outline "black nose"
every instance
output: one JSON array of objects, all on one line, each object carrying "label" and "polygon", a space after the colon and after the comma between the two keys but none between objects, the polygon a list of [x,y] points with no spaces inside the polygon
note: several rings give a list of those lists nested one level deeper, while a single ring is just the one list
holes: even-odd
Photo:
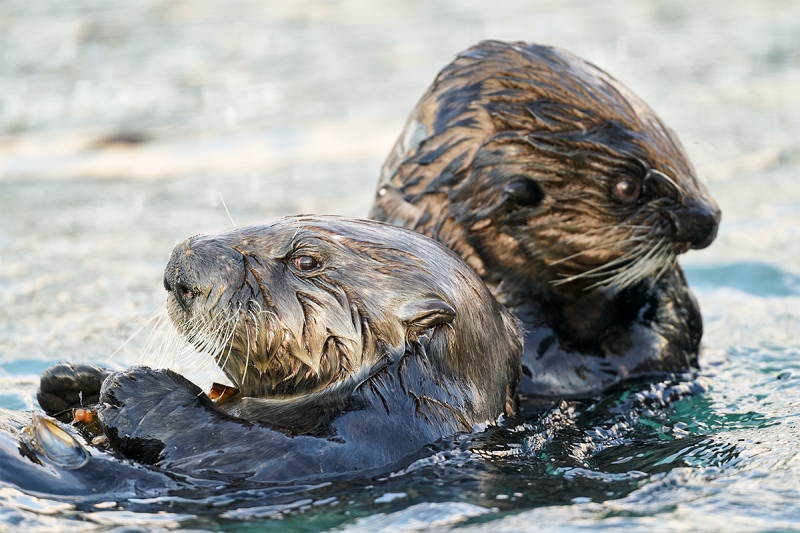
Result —
[{"label": "black nose", "polygon": [[673,228],[675,241],[689,243],[693,249],[702,249],[707,247],[715,240],[721,218],[721,211],[714,201],[709,198],[698,202],[689,204],[670,217]]},{"label": "black nose", "polygon": [[187,313],[189,308],[194,300],[196,292],[186,270],[186,268],[183,251],[179,245],[173,252],[164,274],[164,286],[167,291],[172,293],[180,307]]}]

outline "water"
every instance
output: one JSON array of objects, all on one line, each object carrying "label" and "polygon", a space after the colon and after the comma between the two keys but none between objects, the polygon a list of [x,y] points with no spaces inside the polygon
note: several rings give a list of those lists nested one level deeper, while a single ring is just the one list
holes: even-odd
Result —
[{"label": "water", "polygon": [[[800,530],[800,240],[800,4],[796,1],[551,2],[511,0],[490,8],[485,2],[243,1],[26,2],[0,1],[0,408],[33,409],[39,372],[59,360],[83,361],[121,368],[135,362],[144,342],[139,335],[115,353],[163,301],[162,270],[173,244],[190,235],[283,214],[309,212],[364,216],[371,201],[378,169],[415,101],[452,54],[483,38],[520,39],[563,46],[603,66],[648,101],[679,134],[724,213],[719,237],[711,249],[690,253],[682,260],[702,307],[706,326],[702,372],[658,384],[630,386],[593,401],[524,406],[522,415],[505,428],[454,439],[411,459],[407,467],[385,478],[322,485],[232,490],[203,490],[109,502],[59,501],[0,487],[0,529],[201,529],[411,531],[425,528],[505,531],[629,529],[694,530]],[[205,383],[217,378],[205,368],[192,376]]]}]

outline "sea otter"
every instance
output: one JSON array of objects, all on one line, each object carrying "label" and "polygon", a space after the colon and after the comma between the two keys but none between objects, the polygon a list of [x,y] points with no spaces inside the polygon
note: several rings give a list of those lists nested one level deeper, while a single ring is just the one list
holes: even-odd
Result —
[{"label": "sea otter", "polygon": [[515,412],[522,342],[516,319],[497,302],[476,274],[454,253],[421,234],[373,221],[299,215],[214,235],[198,235],[176,245],[164,274],[168,312],[180,335],[214,359],[236,388],[215,402],[188,380],[173,372],[140,367],[114,373],[88,365],[59,364],[44,373],[38,397],[45,411],[53,415],[87,401],[97,418],[95,430],[113,452],[169,472],[206,478],[229,477],[259,481],[284,481],[347,475],[384,468],[440,439]]},{"label": "sea otter", "polygon": [[715,239],[721,212],[700,181],[677,137],[643,101],[604,71],[564,50],[532,44],[485,41],[465,51],[443,69],[412,112],[404,130],[383,167],[371,217],[430,235],[458,253],[485,281],[499,301],[514,312],[526,329],[522,389],[527,394],[549,396],[594,395],[624,380],[653,373],[686,371],[696,365],[702,330],[701,313],[675,258],[688,250],[704,248]]}]

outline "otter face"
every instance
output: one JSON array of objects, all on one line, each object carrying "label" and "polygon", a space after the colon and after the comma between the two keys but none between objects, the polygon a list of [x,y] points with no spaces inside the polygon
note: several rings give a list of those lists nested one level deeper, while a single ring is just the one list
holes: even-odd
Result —
[{"label": "otter face", "polygon": [[646,104],[605,72],[569,53],[545,46],[485,42],[465,52],[444,69],[418,106],[385,168],[373,217],[414,228],[436,238],[459,252],[488,281],[512,279],[534,286],[549,285],[567,293],[599,287],[624,288],[648,278],[657,278],[674,267],[678,253],[708,246],[716,236],[721,211],[700,182],[676,136]]},{"label": "otter face", "polygon": [[[425,334],[452,348],[459,342],[454,324],[460,296],[433,275],[431,270],[458,261],[437,244],[413,233],[372,222],[358,222],[330,217],[294,217],[259,226],[243,227],[220,235],[195,236],[176,246],[165,271],[164,284],[168,292],[167,312],[180,333],[200,351],[211,355],[244,396],[263,398],[290,398],[319,391],[333,384],[361,377],[384,357],[397,357],[404,352],[407,340]],[[454,266],[451,270],[469,272],[469,268]]]},{"label": "otter face", "polygon": [[347,294],[326,279],[325,273],[331,260],[319,239],[306,234],[295,240],[292,234],[265,227],[259,233],[249,228],[221,235],[193,237],[175,247],[165,273],[164,284],[169,293],[167,305],[170,317],[181,334],[200,351],[212,354],[218,364],[245,396],[281,397],[322,388],[363,364],[363,342],[375,342],[362,329],[362,322],[356,307],[351,305]]},{"label": "otter face", "polygon": [[697,177],[676,137],[645,107],[633,115],[623,114],[624,108],[603,105],[604,114],[589,121],[585,108],[563,101],[558,109],[562,130],[544,129],[543,118],[530,114],[531,122],[512,131],[506,120],[495,119],[496,133],[478,149],[463,185],[451,198],[455,218],[468,229],[468,241],[488,263],[527,273],[528,277],[570,290],[609,287],[623,289],[647,278],[657,278],[675,267],[677,254],[708,246],[715,238],[721,213]]}]

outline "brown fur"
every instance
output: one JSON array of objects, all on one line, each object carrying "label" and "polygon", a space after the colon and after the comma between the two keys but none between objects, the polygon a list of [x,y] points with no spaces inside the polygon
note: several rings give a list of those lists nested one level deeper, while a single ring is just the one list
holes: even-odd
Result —
[{"label": "brown fur", "polygon": [[[462,53],[440,73],[412,113],[403,134],[384,165],[371,217],[416,230],[440,241],[461,255],[481,276],[501,302],[515,310],[531,331],[544,326],[558,331],[555,347],[570,343],[595,343],[631,309],[622,310],[625,290],[638,290],[637,300],[658,281],[682,276],[675,257],[690,248],[706,247],[715,237],[720,215],[676,137],[649,106],[604,71],[566,51],[546,46],[486,41]],[[615,189],[626,184],[642,192],[633,202],[615,197]],[[692,340],[687,341],[696,356],[699,324],[683,325]],[[619,376],[632,371],[627,362],[615,371]],[[614,355],[598,347],[586,349],[596,355]],[[526,353],[541,347],[527,345]]]},{"label": "brown fur", "polygon": [[[471,424],[495,418],[513,404],[519,375],[520,340],[515,319],[497,303],[478,277],[454,254],[422,235],[375,222],[326,217],[291,217],[218,235],[192,237],[176,247],[165,273],[169,314],[179,331],[202,351],[210,353],[239,390],[237,401],[260,406],[274,415],[284,401],[288,411],[304,411],[303,404],[325,404],[326,397],[344,395],[380,379],[380,369],[387,364],[396,364],[419,344],[433,381],[454,380],[448,398],[429,397],[444,406],[455,397],[455,411]],[[300,271],[294,262],[297,257],[313,257],[319,266],[309,271]],[[242,415],[241,406],[230,408]]]}]

